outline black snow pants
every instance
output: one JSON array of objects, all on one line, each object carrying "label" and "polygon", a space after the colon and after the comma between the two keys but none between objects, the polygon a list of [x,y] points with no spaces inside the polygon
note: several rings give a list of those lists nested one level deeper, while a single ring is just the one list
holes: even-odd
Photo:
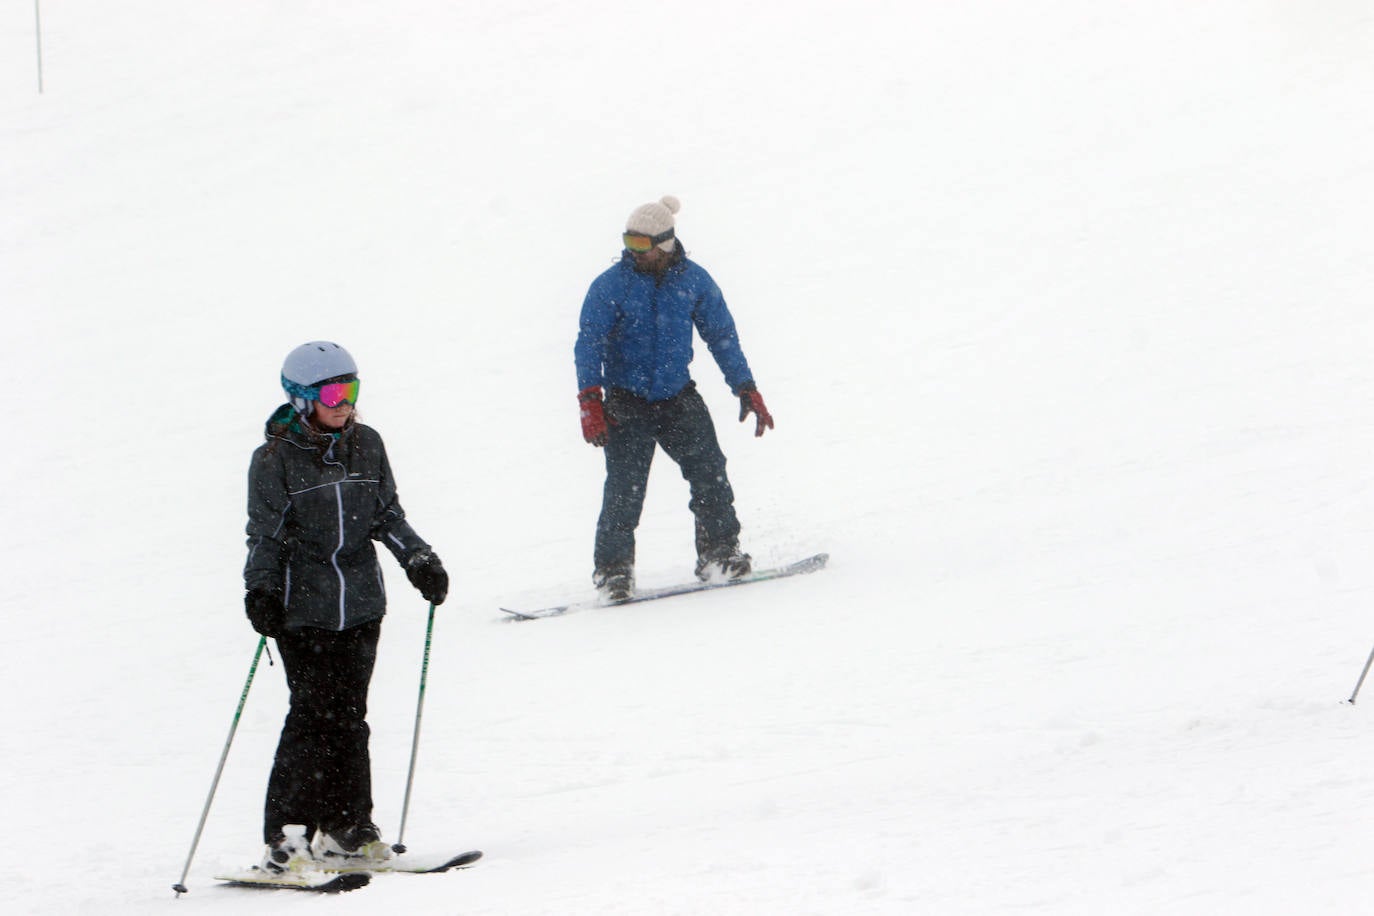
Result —
[{"label": "black snow pants", "polygon": [[367,700],[380,634],[380,619],[339,632],[310,628],[288,631],[276,640],[290,691],[290,706],[280,737],[265,799],[264,841],[268,842],[287,824],[304,824],[308,838],[316,828],[329,832],[371,821],[372,805]]},{"label": "black snow pants", "polygon": [[689,507],[695,518],[698,556],[714,548],[737,545],[740,527],[734,508],[734,495],[725,471],[726,459],[719,446],[711,416],[694,383],[689,383],[680,393],[664,401],[650,402],[620,389],[612,389],[604,402],[610,430],[605,452],[606,473],[601,514],[596,529],[594,560],[597,571],[633,567],[635,556],[635,532],[641,516],[651,464],[657,445],[678,465],[691,490]]}]

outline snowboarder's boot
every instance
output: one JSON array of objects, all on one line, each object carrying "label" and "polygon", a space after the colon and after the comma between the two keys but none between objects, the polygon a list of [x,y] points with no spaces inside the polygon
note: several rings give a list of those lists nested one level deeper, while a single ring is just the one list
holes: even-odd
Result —
[{"label": "snowboarder's boot", "polygon": [[615,602],[627,600],[633,595],[634,587],[633,568],[621,566],[597,570],[594,574],[593,581],[602,600],[608,602]]},{"label": "snowboarder's boot", "polygon": [[695,570],[696,577],[703,582],[736,580],[748,575],[752,570],[752,558],[740,550],[737,544],[730,544],[706,549],[699,555]]}]

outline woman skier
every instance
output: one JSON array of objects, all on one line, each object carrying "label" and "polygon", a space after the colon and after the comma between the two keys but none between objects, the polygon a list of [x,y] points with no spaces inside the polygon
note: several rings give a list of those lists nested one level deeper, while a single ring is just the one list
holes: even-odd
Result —
[{"label": "woman skier", "polygon": [[282,367],[281,383],[289,399],[266,421],[266,441],[253,452],[249,473],[245,607],[255,631],[276,640],[290,691],[290,702],[267,788],[263,834],[267,845],[261,867],[271,873],[312,868],[331,860],[372,865],[391,856],[372,817],[367,699],[385,607],[383,579],[373,541],[384,543],[426,600],[438,606],[445,598],[449,579],[439,559],[406,521],[380,434],[356,420],[355,406],[360,384],[354,359],[337,343],[313,340],[290,351]]}]

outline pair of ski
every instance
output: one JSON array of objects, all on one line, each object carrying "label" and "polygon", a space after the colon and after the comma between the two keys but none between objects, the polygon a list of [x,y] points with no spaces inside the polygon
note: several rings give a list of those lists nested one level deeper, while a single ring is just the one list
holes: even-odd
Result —
[{"label": "pair of ski", "polygon": [[593,600],[569,603],[533,610],[517,610],[503,607],[499,609],[508,615],[511,622],[527,621],[559,616],[590,608],[625,605],[722,588],[737,586],[810,573],[824,568],[828,560],[828,553],[820,553],[785,566],[754,571],[737,579],[688,583],[638,591],[626,598],[614,601]]},{"label": "pair of ski", "polygon": [[242,872],[215,875],[216,879],[235,886],[267,888],[282,888],[323,893],[337,893],[355,890],[368,885],[374,875],[392,873],[431,874],[469,867],[482,857],[482,852],[473,850],[447,859],[395,858],[381,864],[351,866],[347,864],[303,871],[274,874],[255,866]]}]

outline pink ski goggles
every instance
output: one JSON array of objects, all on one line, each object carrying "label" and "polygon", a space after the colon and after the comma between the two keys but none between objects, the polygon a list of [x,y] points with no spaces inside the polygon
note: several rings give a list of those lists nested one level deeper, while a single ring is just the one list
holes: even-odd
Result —
[{"label": "pink ski goggles", "polygon": [[355,379],[348,381],[331,383],[319,386],[316,396],[310,399],[317,401],[325,407],[333,408],[345,403],[356,404],[360,386],[360,380]]}]

